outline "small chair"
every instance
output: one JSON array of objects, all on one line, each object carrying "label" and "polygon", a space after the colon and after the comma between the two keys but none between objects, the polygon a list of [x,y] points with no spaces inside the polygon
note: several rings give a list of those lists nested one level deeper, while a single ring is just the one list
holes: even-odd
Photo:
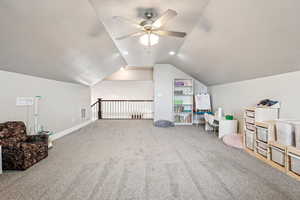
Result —
[{"label": "small chair", "polygon": [[29,135],[31,136],[26,135],[26,125],[22,122],[14,121],[12,122],[8,122],[0,124],[0,144],[2,147],[2,160],[3,170],[24,170],[30,167],[41,160],[48,156],[48,135]]},{"label": "small chair", "polygon": [[219,125],[218,120],[217,122],[214,118],[214,115],[213,115],[206,113],[205,112],[204,116],[206,124],[207,125],[217,134]]}]

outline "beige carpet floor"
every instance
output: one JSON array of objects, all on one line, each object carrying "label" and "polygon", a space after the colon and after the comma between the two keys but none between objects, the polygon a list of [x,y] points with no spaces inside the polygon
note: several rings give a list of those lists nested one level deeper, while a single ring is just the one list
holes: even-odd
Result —
[{"label": "beige carpet floor", "polygon": [[212,200],[300,200],[300,183],[242,151],[226,146],[212,134],[205,133],[201,128],[187,126],[170,128],[154,128],[151,121],[98,121],[82,129],[56,141],[49,153],[49,157],[26,171],[14,172],[5,172],[0,178],[0,200],[75,200],[79,199],[96,200]]}]

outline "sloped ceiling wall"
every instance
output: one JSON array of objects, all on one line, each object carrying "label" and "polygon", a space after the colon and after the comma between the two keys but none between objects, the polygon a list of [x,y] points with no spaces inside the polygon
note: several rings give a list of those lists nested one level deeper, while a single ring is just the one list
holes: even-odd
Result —
[{"label": "sloped ceiling wall", "polygon": [[300,1],[294,0],[228,0],[224,1],[210,0],[207,6],[197,22],[193,31],[189,34],[177,55],[172,59],[166,61],[184,70],[208,85],[220,84],[230,82],[238,81],[300,70],[300,19]]},{"label": "sloped ceiling wall", "polygon": [[[300,70],[300,14],[300,0],[228,0],[224,1],[216,0],[170,0],[166,1],[152,0],[133,0],[129,1],[113,0],[46,0],[42,1],[36,0],[21,1],[17,0],[1,0],[0,5],[0,70],[6,70],[54,79],[91,85],[106,77],[124,65],[147,66],[157,63],[170,63],[193,76],[208,85],[220,84],[293,71]],[[112,20],[112,16],[121,16],[131,18],[141,18],[143,12],[151,7],[158,15],[167,9],[175,9],[179,15],[167,24],[166,29],[182,31],[186,31],[189,35],[184,39],[171,38],[165,37],[160,39],[159,44],[148,49],[139,44],[138,39],[129,39],[122,41],[115,41],[114,37],[135,31],[130,25],[118,22]],[[169,51],[177,52],[175,56],[168,55]]]},{"label": "sloped ceiling wall", "polygon": [[90,85],[97,82],[127,64],[112,41],[103,24],[98,19],[94,11],[88,2],[84,0],[28,0],[24,1],[16,0],[0,0],[0,70],[4,70],[32,75],[56,80],[72,82]]}]

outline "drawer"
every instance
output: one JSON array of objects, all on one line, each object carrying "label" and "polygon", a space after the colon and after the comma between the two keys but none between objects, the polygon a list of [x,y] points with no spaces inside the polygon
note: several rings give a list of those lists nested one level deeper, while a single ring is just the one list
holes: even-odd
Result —
[{"label": "drawer", "polygon": [[248,117],[246,117],[245,120],[246,123],[249,123],[254,124],[255,122],[254,118]]},{"label": "drawer", "polygon": [[285,151],[279,148],[272,146],[270,148],[270,159],[274,162],[282,166],[285,166]]},{"label": "drawer", "polygon": [[255,131],[255,125],[248,123],[246,123],[246,129],[253,131]]},{"label": "drawer", "polygon": [[257,153],[261,155],[266,158],[267,158],[267,150],[264,149],[259,147],[256,147]]},{"label": "drawer", "polygon": [[245,137],[245,141],[246,147],[252,150],[254,150],[254,133],[250,131],[247,131],[246,129]]},{"label": "drawer", "polygon": [[297,174],[298,175],[300,175],[300,156],[296,155],[292,153],[289,153],[288,155],[290,159],[290,171],[291,171]]},{"label": "drawer", "polygon": [[268,142],[268,129],[266,128],[260,127],[258,126],[256,127],[257,139],[264,142]]},{"label": "drawer", "polygon": [[267,150],[269,146],[267,143],[262,142],[258,140],[256,142],[256,146],[261,148],[265,150]]},{"label": "drawer", "polygon": [[247,116],[245,117],[250,117],[254,118],[255,116],[255,112],[246,110],[245,115]]}]

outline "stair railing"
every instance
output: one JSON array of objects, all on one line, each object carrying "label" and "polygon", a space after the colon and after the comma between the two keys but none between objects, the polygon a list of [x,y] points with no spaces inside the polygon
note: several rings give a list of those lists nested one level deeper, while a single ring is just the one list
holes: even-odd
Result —
[{"label": "stair railing", "polygon": [[109,119],[116,119],[120,120],[124,119],[129,120],[127,119],[134,120],[140,120],[153,119],[153,100],[103,100],[102,98],[98,98],[98,99],[95,103],[91,105],[92,111],[92,116],[94,120]]}]

